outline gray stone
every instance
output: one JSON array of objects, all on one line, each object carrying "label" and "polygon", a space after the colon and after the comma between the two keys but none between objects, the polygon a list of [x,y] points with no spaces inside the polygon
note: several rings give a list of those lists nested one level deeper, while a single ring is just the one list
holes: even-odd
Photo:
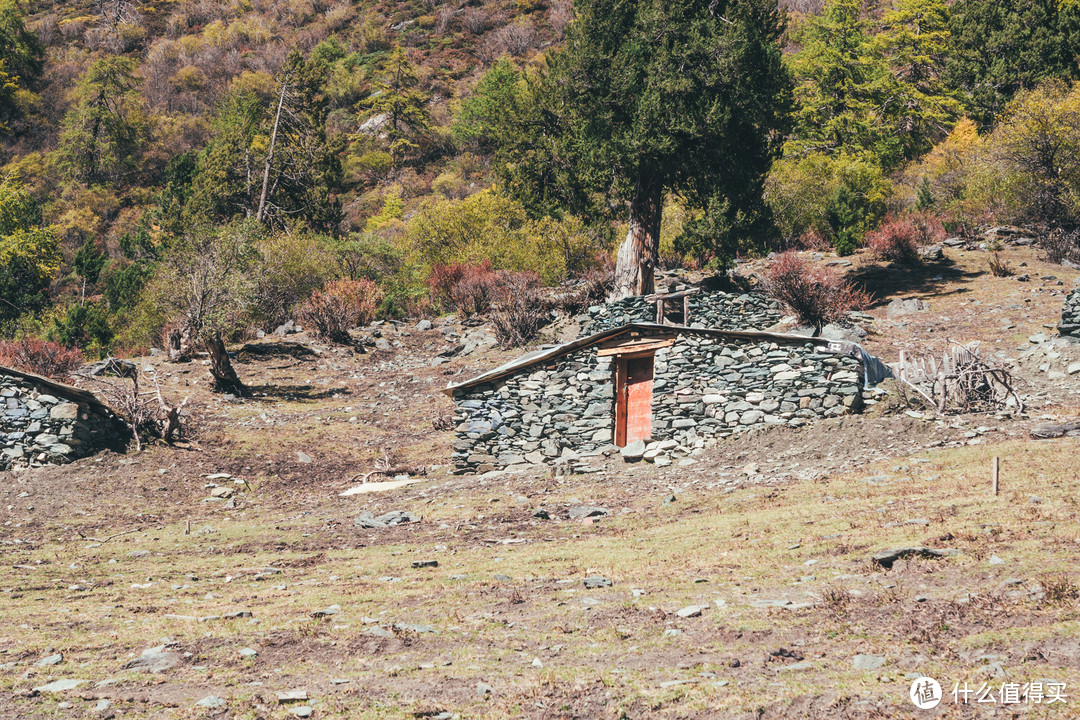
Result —
[{"label": "gray stone", "polygon": [[58,665],[63,659],[63,655],[60,653],[47,656],[40,659],[34,663],[34,667],[44,667]]},{"label": "gray stone", "polygon": [[76,679],[61,679],[49,683],[45,685],[33,688],[33,693],[58,693],[63,692],[77,688],[87,681]]},{"label": "gray stone", "polygon": [[305,718],[310,717],[313,713],[312,707],[306,705],[302,705],[290,709],[289,712],[298,717]]},{"label": "gray stone", "polygon": [[885,665],[886,661],[886,656],[859,654],[854,656],[853,661],[854,670],[865,671],[869,671],[878,669]]},{"label": "gray stone", "polygon": [[588,506],[571,507],[568,514],[570,519],[582,519],[588,517],[594,517],[603,516],[608,514],[608,510],[602,507]]},{"label": "gray stone", "polygon": [[123,664],[120,669],[131,670],[156,674],[173,668],[179,665],[182,659],[178,653],[164,651],[154,648],[145,651],[139,656]]},{"label": "gray stone", "polygon": [[306,464],[309,464],[313,462],[313,459],[309,455],[302,451],[297,451],[296,454],[298,462]]},{"label": "gray stone", "polygon": [[420,331],[424,331],[432,329],[432,324],[430,320],[426,319],[421,319],[416,325],[416,329]]},{"label": "gray stone", "polygon": [[241,657],[248,658],[253,658],[257,656],[258,652],[251,648],[241,648],[238,652]]},{"label": "gray stone", "polygon": [[707,605],[689,605],[675,612],[677,616],[683,618],[688,618],[697,617],[701,615],[703,611],[710,607]]},{"label": "gray stone", "polygon": [[645,440],[638,440],[624,446],[620,451],[621,456],[627,461],[634,461],[642,459],[645,453],[646,445]]},{"label": "gray stone", "polygon": [[586,589],[594,589],[604,587],[608,587],[612,585],[612,581],[605,577],[598,575],[584,577],[584,585]]},{"label": "gray stone", "polygon": [[882,551],[872,556],[872,560],[886,569],[890,569],[896,560],[903,559],[910,557],[918,557],[935,558],[948,557],[959,553],[959,551],[952,549],[942,550],[918,546],[920,547],[905,547]]},{"label": "gray stone", "polygon": [[478,682],[476,686],[476,694],[482,698],[485,698],[493,694],[493,689],[488,685],[482,682]]},{"label": "gray stone", "polygon": [[224,707],[227,703],[226,699],[213,695],[208,695],[195,703],[196,707],[211,708],[211,709]]},{"label": "gray stone", "polygon": [[1002,565],[1006,564],[1006,561],[995,555],[992,555],[989,559],[988,564],[992,566]]}]

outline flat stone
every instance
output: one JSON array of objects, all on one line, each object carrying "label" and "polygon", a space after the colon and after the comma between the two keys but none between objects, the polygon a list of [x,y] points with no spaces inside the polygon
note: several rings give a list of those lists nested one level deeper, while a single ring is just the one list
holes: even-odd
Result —
[{"label": "flat stone", "polygon": [[878,669],[885,665],[886,659],[884,656],[874,655],[859,654],[854,656],[853,661],[854,670],[866,671]]},{"label": "flat stone", "polygon": [[1006,561],[996,555],[992,555],[989,559],[988,564],[992,566],[1005,565]]},{"label": "flat stone", "polygon": [[214,695],[209,695],[200,700],[196,703],[196,707],[211,708],[220,708],[226,706],[226,700]]},{"label": "flat stone", "polygon": [[123,664],[120,669],[127,670],[133,670],[157,674],[178,666],[182,659],[178,653],[160,651],[156,649],[152,649],[143,652],[143,654]]},{"label": "flat stone", "polygon": [[238,651],[241,657],[249,658],[253,658],[259,655],[257,651],[251,648],[243,648]]},{"label": "flat stone", "polygon": [[604,587],[608,587],[612,585],[612,581],[604,576],[596,575],[585,577],[583,582],[585,587],[588,589],[592,589]]},{"label": "flat stone", "polygon": [[298,717],[305,718],[309,717],[313,714],[313,710],[310,706],[306,705],[302,705],[290,709],[289,712],[294,715]]},{"label": "flat stone", "polygon": [[609,511],[605,508],[593,506],[581,506],[570,508],[569,513],[569,519],[581,519],[589,517],[597,517],[607,515]]},{"label": "flat stone", "polygon": [[58,665],[63,659],[63,655],[59,653],[47,656],[40,659],[34,663],[34,667],[44,667]]},{"label": "flat stone", "polygon": [[38,693],[56,693],[63,692],[77,688],[87,681],[75,679],[62,679],[51,682],[45,685],[33,688],[33,692]]},{"label": "flat stone", "polygon": [[308,693],[304,690],[292,690],[290,691],[278,691],[276,694],[277,701],[281,704],[306,701],[308,700]]},{"label": "flat stone", "polygon": [[689,605],[675,612],[677,616],[683,618],[691,618],[700,616],[704,610],[708,609],[709,605]]},{"label": "flat stone", "polygon": [[627,461],[634,461],[639,460],[644,456],[646,448],[646,443],[642,440],[638,440],[628,444],[620,450],[621,456]]},{"label": "flat stone", "polygon": [[315,611],[311,613],[313,617],[327,617],[339,614],[341,610],[340,605],[335,604],[323,609]]}]

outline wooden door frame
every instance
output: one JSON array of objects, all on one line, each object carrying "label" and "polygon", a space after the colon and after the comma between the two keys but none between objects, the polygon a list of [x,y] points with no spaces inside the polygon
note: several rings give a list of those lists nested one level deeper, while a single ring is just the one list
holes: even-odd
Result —
[{"label": "wooden door frame", "polygon": [[653,359],[653,377],[655,381],[655,349],[648,349],[622,353],[615,355],[614,360],[614,391],[614,430],[613,434],[614,444],[618,447],[626,447],[628,390],[627,380],[628,368],[628,361],[648,357]]}]

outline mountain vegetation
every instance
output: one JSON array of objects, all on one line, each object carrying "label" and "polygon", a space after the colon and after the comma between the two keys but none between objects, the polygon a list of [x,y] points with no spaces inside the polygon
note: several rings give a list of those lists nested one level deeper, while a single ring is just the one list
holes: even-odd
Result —
[{"label": "mountain vegetation", "polygon": [[[432,278],[497,277],[529,287],[615,271],[615,295],[651,292],[652,268],[665,264],[725,268],[738,256],[813,246],[851,254],[881,223],[916,214],[959,234],[988,223],[1031,223],[1057,239],[1057,256],[1074,257],[1080,215],[1079,106],[1080,5],[1074,0],[890,0],[869,4],[853,0],[741,0],[615,3],[605,0],[382,0],[236,0],[214,5],[201,0],[32,3],[0,0],[0,337],[50,339],[93,356],[169,346],[182,355],[200,347],[221,360],[225,343],[294,318],[306,307],[370,306],[378,319],[441,312],[452,293]],[[224,364],[214,376],[223,389],[242,390]]]}]

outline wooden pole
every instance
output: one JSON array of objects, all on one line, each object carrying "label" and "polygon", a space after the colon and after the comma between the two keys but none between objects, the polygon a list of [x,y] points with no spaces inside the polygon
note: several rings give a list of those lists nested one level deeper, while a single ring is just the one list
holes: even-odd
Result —
[{"label": "wooden pole", "polygon": [[1000,461],[998,456],[994,456],[993,459],[992,486],[992,492],[994,496],[999,496],[999,481]]}]

